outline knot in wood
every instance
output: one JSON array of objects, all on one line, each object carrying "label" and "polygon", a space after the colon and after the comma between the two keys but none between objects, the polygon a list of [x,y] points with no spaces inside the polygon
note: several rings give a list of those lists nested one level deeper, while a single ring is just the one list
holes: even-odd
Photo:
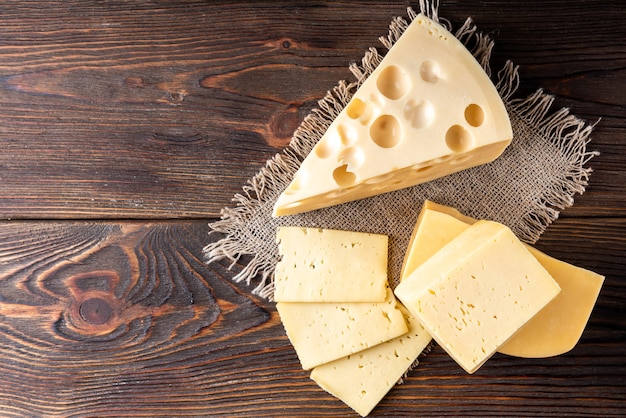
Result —
[{"label": "knot in wood", "polygon": [[299,119],[299,108],[295,105],[289,105],[288,107],[273,115],[269,122],[269,132],[272,137],[268,142],[271,145],[283,147],[287,145],[291,139],[295,130],[298,126],[300,122]]},{"label": "knot in wood", "polygon": [[93,297],[83,301],[80,305],[79,309],[79,313],[82,319],[86,322],[95,325],[101,325],[107,323],[113,315],[113,309],[107,301],[98,297]]}]

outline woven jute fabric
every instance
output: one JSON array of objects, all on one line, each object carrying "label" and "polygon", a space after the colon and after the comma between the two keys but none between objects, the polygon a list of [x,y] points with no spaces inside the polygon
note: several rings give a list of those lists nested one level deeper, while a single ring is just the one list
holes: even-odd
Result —
[{"label": "woven jute fabric", "polygon": [[[466,45],[493,80],[506,106],[511,122],[514,136],[511,144],[501,156],[492,163],[466,170],[423,184],[357,201],[296,215],[272,218],[272,208],[277,198],[290,182],[300,164],[361,84],[379,64],[383,56],[376,48],[370,48],[359,63],[349,67],[356,80],[339,82],[319,103],[318,108],[305,118],[286,149],[269,160],[265,166],[243,186],[241,193],[234,196],[234,205],[223,209],[221,219],[211,224],[212,233],[223,234],[219,239],[205,247],[206,262],[228,259],[234,264],[243,256],[248,256],[246,266],[231,278],[236,282],[245,282],[254,286],[254,293],[271,300],[273,293],[273,270],[279,259],[276,231],[279,226],[297,226],[327,228],[384,234],[389,236],[389,279],[393,288],[397,284],[404,255],[415,223],[425,199],[453,207],[471,217],[498,221],[510,227],[522,241],[534,243],[565,207],[571,206],[575,195],[584,193],[591,171],[587,164],[596,153],[586,150],[593,126],[571,114],[568,109],[551,110],[554,98],[540,90],[525,98],[514,98],[519,83],[518,68],[509,61],[493,77],[489,62],[494,43],[489,37],[479,32],[470,18],[454,32],[447,21],[439,17],[437,3],[422,1],[420,5],[421,12],[444,26]],[[380,38],[383,48],[390,49],[417,14],[409,7],[406,17],[397,17],[391,21],[388,34]]]}]

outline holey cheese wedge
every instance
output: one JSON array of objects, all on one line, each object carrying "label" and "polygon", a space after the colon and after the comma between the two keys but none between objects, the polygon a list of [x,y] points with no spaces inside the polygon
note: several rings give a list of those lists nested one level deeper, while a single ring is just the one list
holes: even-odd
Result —
[{"label": "holey cheese wedge", "polygon": [[469,373],[473,373],[507,341],[560,292],[558,284],[516,236],[504,225],[489,221],[478,221],[456,237],[418,267],[398,285],[394,292],[400,300],[419,320],[436,341]]},{"label": "holey cheese wedge", "polygon": [[332,123],[316,145],[302,163],[291,182],[275,203],[273,214],[277,216],[299,213],[359,199],[415,185],[494,160],[501,154],[511,141],[512,130],[506,109],[495,87],[480,65],[464,45],[443,27],[420,14],[414,20]]}]

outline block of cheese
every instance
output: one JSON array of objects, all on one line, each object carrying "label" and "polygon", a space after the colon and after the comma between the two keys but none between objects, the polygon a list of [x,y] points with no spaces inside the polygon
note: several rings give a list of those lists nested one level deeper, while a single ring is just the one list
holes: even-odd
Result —
[{"label": "block of cheese", "polygon": [[277,240],[281,257],[275,268],[275,285],[274,298],[276,302],[381,302],[385,300],[387,292],[387,283],[388,237],[384,235],[326,229],[295,227],[280,227],[277,231]]},{"label": "block of cheese", "polygon": [[[604,280],[604,276],[553,258],[532,247],[527,245],[530,252],[552,276],[561,289],[560,293],[545,307],[527,323],[508,341],[498,348],[498,352],[517,357],[538,358],[550,357],[566,353],[574,347],[582,335],[597,299]],[[453,208],[426,200],[421,211],[409,244],[403,266],[401,278],[407,276],[417,267],[460,233],[477,220],[464,215]]]},{"label": "block of cheese", "polygon": [[396,297],[417,317],[432,336],[451,356],[455,361],[469,373],[473,373],[506,341],[555,297],[560,291],[559,286],[519,239],[504,225],[490,221],[478,221],[447,244],[405,278],[395,290]]},{"label": "block of cheese", "polygon": [[512,130],[506,109],[495,87],[481,66],[461,42],[439,24],[420,14],[415,18],[372,73],[362,84],[346,106],[338,115],[303,162],[291,182],[275,203],[273,214],[277,216],[299,213],[351,201],[429,181],[468,168],[492,161],[501,154],[511,141]]},{"label": "block of cheese", "polygon": [[364,302],[342,303],[291,303],[287,302],[277,303],[276,306],[287,335],[297,354],[303,369],[308,370],[319,365],[338,359],[400,336],[409,330],[392,291],[388,288],[386,301],[374,303]]},{"label": "block of cheese", "polygon": [[406,317],[409,330],[406,334],[349,356],[316,367],[312,370],[311,377],[320,387],[341,400],[362,416],[368,415],[386,394],[399,380],[403,375],[416,360],[419,355],[431,341],[431,337],[416,318],[400,304],[399,308]]}]

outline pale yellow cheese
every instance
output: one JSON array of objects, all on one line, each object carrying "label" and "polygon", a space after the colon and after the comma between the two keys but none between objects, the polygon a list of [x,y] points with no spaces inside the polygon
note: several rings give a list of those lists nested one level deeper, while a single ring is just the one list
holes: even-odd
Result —
[{"label": "pale yellow cheese", "polygon": [[406,334],[370,348],[340,359],[315,367],[311,373],[311,378],[321,387],[334,396],[340,399],[362,416],[368,415],[386,394],[392,388],[415,361],[431,340],[430,336],[417,319],[400,304],[399,309],[403,312],[407,320],[409,330]]},{"label": "pale yellow cheese", "polygon": [[[562,291],[555,298],[526,324],[510,339],[498,348],[498,352],[517,357],[542,358],[560,355],[570,351],[578,342],[585,328],[596,302],[604,280],[604,276],[553,258],[528,245],[528,249],[557,282]],[[402,277],[406,276],[433,254],[477,220],[464,215],[453,208],[426,200],[416,224],[407,252],[403,267]]]},{"label": "pale yellow cheese", "polygon": [[463,44],[439,24],[420,14],[412,22],[332,123],[316,145],[302,163],[290,184],[275,203],[273,214],[278,216],[304,212],[411,186],[492,161],[502,153],[512,139],[512,130],[506,109],[495,87],[481,66]]},{"label": "pale yellow cheese", "polygon": [[395,294],[408,309],[417,317],[432,336],[451,356],[455,361],[469,373],[473,373],[505,342],[559,293],[560,288],[550,275],[506,226],[492,221],[478,221],[447,244],[405,278],[395,290]]},{"label": "pale yellow cheese", "polygon": [[518,357],[539,358],[559,355],[571,350],[578,342],[585,328],[597,299],[605,277],[583,268],[574,266],[549,256],[533,248],[529,248],[531,252],[554,278],[562,289],[559,295],[526,324],[523,328],[508,341],[498,349],[498,352]]},{"label": "pale yellow cheese", "polygon": [[[404,259],[401,272],[401,280],[402,280],[456,236],[469,227],[469,223],[463,221],[444,212],[446,206],[436,204],[427,200],[424,204],[419,215],[407,248]],[[459,216],[463,215],[457,212]]]},{"label": "pale yellow cheese", "polygon": [[367,302],[339,303],[277,303],[276,306],[287,335],[297,354],[303,369],[308,370],[319,365],[338,359],[392,339],[406,333],[408,329],[406,322],[398,306],[392,291],[388,288],[386,302],[371,303]]},{"label": "pale yellow cheese", "polygon": [[385,235],[326,229],[295,227],[280,227],[277,231],[277,238],[281,260],[276,266],[274,299],[278,302],[383,302],[387,294],[387,283],[388,237]]}]

